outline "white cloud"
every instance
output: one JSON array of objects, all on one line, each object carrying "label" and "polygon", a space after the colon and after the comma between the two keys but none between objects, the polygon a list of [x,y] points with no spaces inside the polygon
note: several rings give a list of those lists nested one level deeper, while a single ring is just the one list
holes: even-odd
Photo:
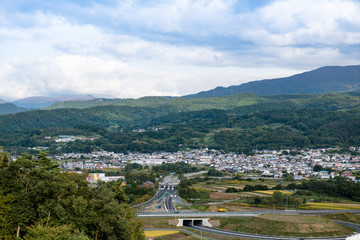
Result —
[{"label": "white cloud", "polygon": [[[179,69],[172,69],[167,67],[162,68],[154,68],[150,65],[146,67],[132,66],[126,63],[116,60],[104,60],[99,58],[74,55],[65,55],[57,58],[29,58],[15,59],[4,62],[0,62],[0,84],[3,86],[0,90],[0,96],[7,99],[41,95],[60,95],[83,94],[91,94],[101,97],[136,97],[155,95],[175,96],[189,94],[219,86],[227,86],[237,84],[244,82],[250,78],[255,80],[260,78],[265,73],[257,71],[255,68],[241,68],[227,67],[221,68],[197,67],[190,71],[187,66],[180,66]],[[276,69],[270,68],[264,70],[267,76],[280,77],[279,72],[290,74],[297,73],[294,71],[290,71],[286,69]],[[183,72],[182,69],[189,70]]]},{"label": "white cloud", "polygon": [[146,95],[183,95],[216,87],[234,85],[253,80],[276,77],[286,76],[325,65],[343,65],[358,64],[360,53],[352,51],[353,45],[360,44],[360,2],[345,0],[301,0],[273,1],[266,6],[251,12],[236,13],[233,8],[236,2],[231,0],[224,1],[218,0],[213,1],[197,0],[156,1],[141,5],[138,0],[118,1],[118,5],[112,8],[97,5],[93,7],[77,9],[80,15],[87,16],[86,20],[72,18],[49,11],[39,10],[34,13],[8,13],[0,10],[0,83],[3,87],[0,91],[0,98],[8,98],[68,93],[115,97],[138,97]]},{"label": "white cloud", "polygon": [[[345,43],[350,42],[354,43],[354,29],[356,34],[360,33],[360,2],[345,0],[316,0],[318,1],[306,0],[299,1],[295,0],[281,0],[273,3],[252,13],[242,16],[243,21],[250,24],[242,36],[250,39],[260,45],[274,45],[283,46],[303,44],[307,45],[322,44],[327,46]],[[352,25],[353,30],[344,27],[344,24]],[[355,42],[360,44],[360,38]]]}]

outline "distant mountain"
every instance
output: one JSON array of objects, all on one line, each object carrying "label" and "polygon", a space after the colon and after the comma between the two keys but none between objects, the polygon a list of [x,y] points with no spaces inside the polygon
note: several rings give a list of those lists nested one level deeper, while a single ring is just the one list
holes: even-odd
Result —
[{"label": "distant mountain", "polygon": [[53,104],[58,102],[73,101],[84,101],[96,99],[94,96],[90,95],[85,95],[87,96],[66,97],[45,97],[41,96],[31,97],[26,98],[17,100],[13,102],[13,103],[19,107],[23,107],[29,109],[39,109],[47,107],[53,105]]},{"label": "distant mountain", "polygon": [[0,99],[0,104],[5,103],[6,103],[8,102],[2,99]]},{"label": "distant mountain", "polygon": [[26,111],[26,109],[24,108],[18,107],[14,104],[10,103],[1,103],[0,106],[0,115],[6,114],[15,113]]},{"label": "distant mountain", "polygon": [[203,91],[195,94],[183,96],[186,98],[205,98],[214,97],[237,94],[246,92],[264,96],[269,95],[303,94],[311,93],[311,94],[331,92],[339,92],[360,91],[360,65],[355,66],[329,66],[320,68],[312,71],[306,72],[288,77],[274,79],[270,79],[250,82],[235,86],[226,87],[220,87],[207,91]]}]

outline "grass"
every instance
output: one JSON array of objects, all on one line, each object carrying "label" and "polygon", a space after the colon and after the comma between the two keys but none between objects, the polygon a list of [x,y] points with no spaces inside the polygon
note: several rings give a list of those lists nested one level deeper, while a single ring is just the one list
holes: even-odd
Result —
[{"label": "grass", "polygon": [[192,205],[191,207],[196,210],[201,211],[207,211],[209,209],[210,205]]},{"label": "grass", "polygon": [[342,213],[330,214],[322,215],[322,217],[323,217],[336,220],[348,221],[349,222],[360,223],[360,216],[352,213],[346,212]]},{"label": "grass", "polygon": [[179,204],[175,204],[176,208],[176,209],[181,211],[182,210],[192,210],[192,208],[188,206]]},{"label": "grass", "polygon": [[141,217],[137,219],[142,223],[144,229],[173,229],[177,227],[174,225],[169,225],[169,220],[176,220],[178,218],[150,218],[152,217],[146,218]]},{"label": "grass", "polygon": [[305,203],[307,204],[303,207],[300,208],[309,210],[314,209],[324,209],[343,210],[355,210],[360,209],[360,205],[358,204],[351,204],[333,203],[317,203],[313,202],[315,203]]},{"label": "grass", "polygon": [[157,237],[164,236],[168,235],[175,234],[179,233],[179,231],[167,230],[146,230],[145,232],[144,230],[145,237],[149,238],[152,237]]},{"label": "grass", "polygon": [[352,234],[353,231],[338,224],[329,219],[315,216],[284,215],[268,215],[263,215],[251,218],[228,218],[220,219],[221,224],[220,228],[235,231],[269,235],[279,236],[314,237],[338,236]]}]

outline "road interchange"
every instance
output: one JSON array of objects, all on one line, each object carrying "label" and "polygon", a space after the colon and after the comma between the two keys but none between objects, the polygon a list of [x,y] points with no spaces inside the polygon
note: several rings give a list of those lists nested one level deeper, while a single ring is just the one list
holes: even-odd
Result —
[{"label": "road interchange", "polygon": [[[346,212],[350,212],[356,214],[360,214],[360,210],[278,210],[274,209],[256,210],[250,210],[231,212],[177,212],[174,202],[179,204],[188,205],[179,198],[177,190],[177,184],[170,182],[166,182],[159,185],[159,189],[155,196],[145,203],[137,205],[136,207],[141,209],[151,205],[156,204],[159,210],[162,205],[166,212],[157,211],[155,212],[139,212],[137,217],[166,217],[189,218],[230,217],[251,217],[263,214],[279,214],[302,215],[316,215]],[[345,239],[350,236],[329,237],[323,238],[309,238],[289,237],[285,237],[262,235],[229,231],[225,230],[200,226],[186,226],[199,231],[209,232],[226,235],[254,239],[272,239],[287,240],[294,239],[298,240],[313,239],[319,240],[328,239]],[[360,225],[353,223],[341,221],[336,221],[338,224],[355,229],[358,234],[360,231]]]}]

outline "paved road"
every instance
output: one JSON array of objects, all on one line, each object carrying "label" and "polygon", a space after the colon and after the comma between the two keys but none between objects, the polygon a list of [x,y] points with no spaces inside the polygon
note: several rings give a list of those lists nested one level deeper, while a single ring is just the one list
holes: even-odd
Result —
[{"label": "paved road", "polygon": [[209,172],[207,171],[199,171],[201,172],[190,173],[184,174],[184,177],[189,178],[193,177],[194,176],[200,175]]},{"label": "paved road", "polygon": [[169,194],[167,197],[165,204],[166,208],[168,212],[176,212],[176,210],[173,204],[173,197]]},{"label": "paved road", "polygon": [[286,214],[297,215],[295,214],[304,215],[317,215],[335,213],[346,212],[350,212],[356,214],[360,214],[360,210],[290,210],[292,211],[286,210],[251,210],[253,211],[248,211],[226,212],[191,212],[169,213],[154,213],[156,212],[148,213],[138,213],[138,217],[239,217],[243,216],[244,217],[255,216],[263,214]]},{"label": "paved road", "polygon": [[146,202],[135,206],[133,207],[142,208],[148,206],[155,203],[160,204],[164,203],[166,207],[164,208],[167,209],[167,212],[175,212],[176,210],[173,204],[173,202],[180,204],[186,205],[178,196],[177,189],[177,185],[172,183],[163,183],[165,184],[160,184],[159,190],[153,198]]}]

